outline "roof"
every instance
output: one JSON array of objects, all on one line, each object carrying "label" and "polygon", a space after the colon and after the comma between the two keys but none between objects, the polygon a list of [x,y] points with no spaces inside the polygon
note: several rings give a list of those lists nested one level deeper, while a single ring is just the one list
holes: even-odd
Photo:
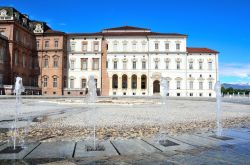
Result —
[{"label": "roof", "polygon": [[195,47],[197,48],[193,47],[187,47],[187,52],[190,53],[220,53],[218,51],[207,48],[199,48]]},{"label": "roof", "polygon": [[109,28],[103,29],[106,30],[149,30],[151,29],[137,27],[131,26],[120,26],[122,27]]},{"label": "roof", "polygon": [[67,33],[67,35],[72,36],[100,36],[104,35],[100,32],[95,32],[97,33]]},{"label": "roof", "polygon": [[63,32],[50,29],[47,30],[43,33],[48,34],[66,34]]}]

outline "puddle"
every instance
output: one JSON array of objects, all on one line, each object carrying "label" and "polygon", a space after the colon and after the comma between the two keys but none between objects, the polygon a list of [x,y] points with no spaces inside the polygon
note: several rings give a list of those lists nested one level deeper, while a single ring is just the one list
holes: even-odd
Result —
[{"label": "puddle", "polygon": [[233,140],[233,138],[224,136],[219,136],[213,135],[209,137],[215,138],[221,140]]},{"label": "puddle", "polygon": [[11,153],[15,154],[18,153],[24,149],[20,146],[16,146],[15,151],[13,146],[9,146],[4,149],[0,151],[0,154],[13,154]]},{"label": "puddle", "polygon": [[160,139],[159,144],[165,147],[173,146],[180,145],[176,143],[169,140],[161,140]]}]

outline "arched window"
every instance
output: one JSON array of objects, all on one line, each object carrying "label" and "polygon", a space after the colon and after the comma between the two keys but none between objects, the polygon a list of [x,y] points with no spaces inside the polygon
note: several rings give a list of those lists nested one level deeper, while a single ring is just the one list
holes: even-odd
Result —
[{"label": "arched window", "polygon": [[146,75],[142,75],[141,78],[141,89],[146,89],[147,87],[147,76]]},{"label": "arched window", "polygon": [[48,76],[44,76],[43,79],[43,87],[47,87],[48,85]]},{"label": "arched window", "polygon": [[58,84],[58,77],[57,76],[53,76],[53,88],[57,88]]},{"label": "arched window", "polygon": [[127,75],[123,75],[122,78],[122,87],[123,89],[127,89]]},{"label": "arched window", "polygon": [[131,83],[132,89],[137,89],[137,76],[136,75],[132,75],[132,79]]},{"label": "arched window", "polygon": [[113,75],[112,80],[112,88],[117,89],[118,87],[118,77],[115,73],[115,75]]}]

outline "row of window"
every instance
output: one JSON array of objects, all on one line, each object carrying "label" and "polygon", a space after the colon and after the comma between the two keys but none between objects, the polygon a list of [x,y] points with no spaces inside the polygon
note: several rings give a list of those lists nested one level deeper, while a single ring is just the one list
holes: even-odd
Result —
[{"label": "row of window", "polygon": [[[138,46],[137,42],[132,42],[131,49],[132,47],[132,51],[136,51],[138,50]],[[128,44],[127,42],[123,42],[122,45],[122,50],[124,51],[128,51]],[[118,49],[119,41],[118,43],[117,41],[113,43],[113,51],[118,51]],[[146,51],[147,46],[147,42],[143,42],[142,41],[141,46],[142,51]],[[159,42],[155,42],[154,45],[154,50],[157,51],[160,49],[160,44]],[[176,50],[179,51],[181,46],[180,43],[176,43],[175,46]],[[168,51],[170,47],[170,43],[165,43],[165,50],[167,50]],[[108,44],[107,46],[107,51],[108,49]]]},{"label": "row of window", "polygon": [[[57,88],[58,86],[58,77],[56,76],[52,76],[52,80],[53,80],[52,84],[53,88]],[[49,81],[48,83],[49,77],[48,76],[44,76],[43,78],[43,82],[42,83],[44,88],[48,87],[48,85]]]},{"label": "row of window", "polygon": [[[159,66],[160,61],[154,61],[154,69],[161,69]],[[146,66],[146,61],[142,61],[141,64],[141,69],[144,69],[148,68]],[[122,69],[128,69],[127,64],[128,62],[127,61],[123,61]],[[162,68],[163,69],[172,69],[168,66],[170,66],[170,62],[168,61],[166,61],[165,64],[165,68]],[[118,61],[114,61],[113,64],[113,69],[118,69]],[[137,61],[133,61],[132,64],[132,69],[137,69]],[[176,68],[177,70],[181,69],[181,62],[177,61],[176,64]],[[201,70],[204,69],[203,64],[203,62],[199,62],[199,68],[197,68]],[[212,62],[208,62],[208,70],[212,70]],[[189,69],[191,70],[194,69],[193,64],[192,62],[192,65],[189,65]],[[107,63],[107,69],[108,67],[108,61]]]},{"label": "row of window", "polygon": [[[51,48],[50,47],[50,41],[48,40],[47,39],[44,43],[44,45],[45,49]],[[59,41],[58,40],[54,40],[54,43],[53,48],[58,48],[59,46]],[[41,48],[40,47],[40,41],[35,42],[37,43],[37,49]]]},{"label": "row of window", "polygon": [[34,58],[29,56],[29,58],[28,60],[26,54],[23,53],[21,57],[18,52],[19,51],[15,51],[14,56],[14,65],[16,65],[16,66],[20,65],[25,68],[27,66],[30,68],[35,68],[36,63]]},{"label": "row of window", "polygon": [[[176,96],[181,96],[181,93],[176,93]],[[194,93],[189,93],[189,96],[194,96]],[[203,93],[199,93],[199,96],[202,97],[203,95]],[[114,90],[113,93],[113,95],[116,95],[117,94]],[[212,93],[209,93],[208,96],[211,97],[212,95]],[[128,93],[124,92],[123,91],[123,95],[126,95]],[[142,91],[142,95],[145,95],[147,93],[143,92]],[[131,93],[135,96],[136,94],[136,92]],[[167,93],[167,96],[169,96],[169,93]]]},{"label": "row of window", "polygon": [[[99,51],[99,43],[100,42],[97,41],[93,42],[93,46],[92,50],[95,52]],[[87,52],[88,50],[88,42],[86,41],[84,42],[82,42],[82,50],[83,52]],[[72,52],[76,51],[76,43],[74,42],[70,44],[70,48]]]},{"label": "row of window", "polygon": [[0,47],[0,63],[3,63],[5,61],[6,55],[6,51],[5,47]]},{"label": "row of window", "polygon": [[[87,70],[88,68],[88,58],[81,58],[81,64],[80,69],[83,70]],[[99,58],[92,58],[92,70],[99,70]],[[70,63],[70,69],[72,70],[76,69],[75,66],[75,60],[71,60]]]},{"label": "row of window", "polygon": [[[74,89],[75,87],[75,78],[71,78],[69,81],[69,87],[70,89]],[[87,80],[83,78],[82,80],[81,78],[81,88],[85,89],[87,86]],[[97,79],[93,79],[95,80],[96,89],[97,87]]]},{"label": "row of window", "polygon": [[[58,68],[59,66],[59,58],[60,57],[56,56],[54,57],[53,58],[53,68]],[[47,56],[44,60],[43,65],[44,68],[48,68],[49,66],[49,60]]]}]

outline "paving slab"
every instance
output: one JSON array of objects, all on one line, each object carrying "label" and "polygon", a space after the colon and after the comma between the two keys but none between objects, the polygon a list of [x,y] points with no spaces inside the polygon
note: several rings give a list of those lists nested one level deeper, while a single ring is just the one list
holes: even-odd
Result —
[{"label": "paving slab", "polygon": [[248,141],[246,139],[242,139],[237,137],[233,137],[229,135],[224,135],[224,134],[222,135],[233,139],[228,140],[221,140],[213,137],[211,137],[215,135],[215,134],[211,132],[207,132],[207,133],[196,134],[196,136],[197,136],[208,139],[215,141],[219,144],[216,145],[220,146],[218,145],[234,145],[243,143],[247,143]]},{"label": "paving slab", "polygon": [[103,151],[87,151],[86,146],[93,146],[93,141],[79,141],[81,142],[77,142],[75,152],[74,157],[90,157],[94,156],[96,157],[113,156],[118,155],[117,151],[116,150],[110,142],[111,141],[96,141],[96,145],[99,145],[104,146],[105,150]]},{"label": "paving slab", "polygon": [[27,159],[45,158],[71,158],[73,154],[75,145],[75,142],[59,141],[57,142],[45,142],[41,143],[38,147],[25,157]]},{"label": "paving slab", "polygon": [[151,145],[139,139],[128,139],[124,140],[115,140],[110,142],[115,146],[115,147],[121,155],[125,155],[140,154],[144,153],[145,154],[155,152],[159,152],[161,151],[157,149]]},{"label": "paving slab", "polygon": [[[26,144],[25,147],[26,148],[24,148],[18,153],[1,153],[0,155],[0,159],[3,159],[1,160],[6,159],[4,160],[11,159],[22,159],[33,150],[41,143],[28,143],[30,144]],[[0,151],[1,151],[8,147],[13,147],[9,144],[7,143],[5,144],[0,146]]]},{"label": "paving slab", "polygon": [[179,151],[183,151],[193,149],[196,147],[190,145],[177,140],[170,137],[166,137],[163,139],[161,140],[168,140],[177,144],[177,145],[168,146],[164,146],[159,143],[159,141],[151,138],[144,138],[143,140],[148,143],[164,152],[166,152],[176,154],[178,150]]},{"label": "paving slab", "polygon": [[243,132],[232,130],[223,130],[223,135],[228,136],[235,137],[241,139],[250,140],[250,132]]},{"label": "paving slab", "polygon": [[197,147],[213,147],[219,145],[220,141],[215,139],[206,138],[206,136],[203,137],[191,134],[182,134],[184,135],[171,136],[171,138],[175,139],[184,143]]},{"label": "paving slab", "polygon": [[0,142],[0,146],[6,143],[4,142]]}]

